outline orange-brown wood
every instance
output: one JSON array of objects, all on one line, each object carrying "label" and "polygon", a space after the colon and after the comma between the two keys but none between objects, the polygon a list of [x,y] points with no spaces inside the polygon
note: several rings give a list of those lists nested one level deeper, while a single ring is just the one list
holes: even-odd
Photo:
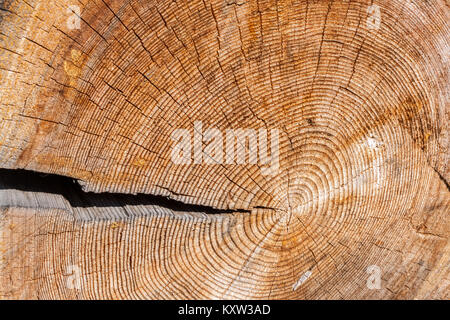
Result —
[{"label": "orange-brown wood", "polygon": [[[15,189],[0,178],[0,298],[248,298],[265,299],[384,298],[449,298],[449,130],[449,9],[447,1],[399,0],[244,0],[139,0],[81,0],[77,1],[5,0],[0,11],[0,167],[51,173],[76,179],[86,193],[80,197],[90,199],[90,192],[154,195],[206,209],[174,211],[161,203],[75,206],[61,194]],[[186,128],[194,141],[198,122],[206,129],[215,127],[225,140],[227,130],[267,130],[269,142],[274,129],[279,131],[279,168],[268,175],[258,157],[256,163],[202,163],[178,164],[173,162],[174,131]],[[79,289],[66,285],[75,265],[84,283]],[[374,265],[381,273],[381,288],[373,289],[368,282]]]}]

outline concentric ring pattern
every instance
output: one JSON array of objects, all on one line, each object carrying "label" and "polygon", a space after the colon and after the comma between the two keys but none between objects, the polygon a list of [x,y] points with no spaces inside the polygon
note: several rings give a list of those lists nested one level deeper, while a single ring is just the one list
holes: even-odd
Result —
[{"label": "concentric ring pattern", "polygon": [[[428,271],[448,261],[448,214],[450,203],[448,183],[449,11],[446,1],[392,0],[367,1],[295,0],[112,1],[82,1],[79,7],[80,28],[69,28],[66,1],[32,1],[32,8],[19,1],[12,1],[8,12],[23,12],[23,27],[12,13],[5,13],[1,23],[6,35],[3,53],[9,64],[2,63],[0,163],[5,168],[20,168],[75,177],[86,191],[161,195],[188,204],[231,210],[226,214],[182,214],[160,207],[130,206],[127,216],[108,208],[119,227],[112,228],[110,219],[99,218],[93,208],[86,219],[74,208],[40,210],[26,230],[71,229],[62,236],[45,236],[32,243],[62,273],[69,260],[82,266],[89,286],[73,297],[96,298],[299,298],[448,297],[448,291],[429,285],[436,273]],[[225,154],[227,130],[267,131],[268,151],[273,157],[274,130],[278,131],[278,167],[268,175],[259,157],[251,164],[251,152],[242,164],[204,161],[178,164],[173,161],[174,132],[184,128],[193,149],[213,146],[197,140],[200,122],[202,133],[214,127],[219,133]],[[75,294],[68,289],[52,290],[63,278],[42,276],[44,295],[66,297]],[[383,289],[371,290],[366,284],[368,266],[378,265],[383,273]],[[26,209],[17,209],[17,214],[5,213],[5,220],[26,224]],[[237,143],[250,150],[251,143],[239,135]],[[36,272],[48,273],[48,265],[41,265]]]}]

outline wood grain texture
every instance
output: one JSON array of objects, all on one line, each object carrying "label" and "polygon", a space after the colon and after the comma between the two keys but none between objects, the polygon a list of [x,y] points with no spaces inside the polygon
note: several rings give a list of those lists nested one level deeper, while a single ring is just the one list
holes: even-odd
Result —
[{"label": "wood grain texture", "polygon": [[[426,189],[432,201],[423,203],[403,214],[400,207],[393,208],[397,215],[382,216],[377,212],[366,212],[361,216],[336,221],[337,226],[325,226],[326,218],[288,224],[285,215],[266,209],[254,209],[250,213],[240,212],[213,214],[192,209],[188,211],[144,200],[132,201],[107,195],[88,196],[80,203],[76,190],[71,190],[66,197],[50,192],[18,191],[3,183],[0,189],[0,196],[5,206],[1,211],[0,251],[2,255],[0,279],[0,298],[43,299],[308,299],[449,299],[449,249],[447,240],[448,224],[442,224],[448,214],[448,192],[442,183],[430,184]],[[369,276],[366,271],[369,265],[379,266],[382,271],[382,285],[380,290],[370,290],[366,285]],[[75,271],[79,272],[80,288],[74,288],[69,285]],[[308,270],[311,276],[294,290],[295,285]],[[64,185],[56,185],[55,189],[64,190]]]},{"label": "wood grain texture", "polygon": [[[151,0],[36,1],[6,0],[0,3],[0,168],[23,169],[72,177],[82,185],[81,202],[70,201],[70,192],[28,189],[25,181],[16,186],[6,175],[0,176],[0,298],[139,298],[372,299],[449,298],[449,128],[449,7],[447,1],[404,0],[354,1],[311,0],[185,1]],[[263,175],[260,164],[203,164],[177,165],[171,159],[173,131],[182,127],[192,131],[198,121],[223,133],[228,129],[279,129],[279,171],[273,176]],[[81,290],[67,288],[68,266],[78,265],[84,278]],[[382,272],[381,290],[371,290],[366,286],[368,266],[379,266]],[[374,4],[380,7],[380,28],[370,28],[368,8]],[[80,10],[80,29],[71,29],[67,23],[74,13],[67,8],[75,4]],[[170,202],[147,200],[132,193],[168,197]],[[180,204],[182,209],[173,209],[170,200]],[[87,192],[110,193],[96,196]]]}]

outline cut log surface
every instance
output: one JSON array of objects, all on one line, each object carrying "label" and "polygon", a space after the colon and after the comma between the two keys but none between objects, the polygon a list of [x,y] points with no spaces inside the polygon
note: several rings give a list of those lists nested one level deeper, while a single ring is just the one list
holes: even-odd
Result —
[{"label": "cut log surface", "polygon": [[[450,299],[450,267],[449,110],[450,7],[446,0],[184,0],[180,1],[158,0],[7,0],[0,2],[0,274],[0,299],[375,299]],[[228,131],[258,133],[258,148],[253,151],[251,135],[232,140],[232,149],[248,151],[243,162],[228,161]],[[188,163],[175,163],[176,132],[188,133]],[[266,141],[270,162],[262,163],[262,141]],[[218,139],[208,140],[208,132]]]}]

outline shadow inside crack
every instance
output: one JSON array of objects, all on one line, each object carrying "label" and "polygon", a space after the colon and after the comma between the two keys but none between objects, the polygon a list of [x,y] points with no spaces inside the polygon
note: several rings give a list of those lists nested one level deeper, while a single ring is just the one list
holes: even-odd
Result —
[{"label": "shadow inside crack", "polygon": [[[176,212],[194,212],[210,214],[222,214],[238,212],[250,213],[250,210],[232,210],[218,209],[206,206],[188,204],[162,196],[142,194],[137,195],[117,193],[96,193],[83,191],[81,187],[75,179],[59,175],[41,173],[27,170],[17,169],[0,169],[0,191],[5,190],[15,190],[25,192],[44,193],[62,196],[68,201],[73,208],[108,207],[118,207],[144,205],[153,205],[163,207]],[[0,207],[3,200],[0,193]]]}]

